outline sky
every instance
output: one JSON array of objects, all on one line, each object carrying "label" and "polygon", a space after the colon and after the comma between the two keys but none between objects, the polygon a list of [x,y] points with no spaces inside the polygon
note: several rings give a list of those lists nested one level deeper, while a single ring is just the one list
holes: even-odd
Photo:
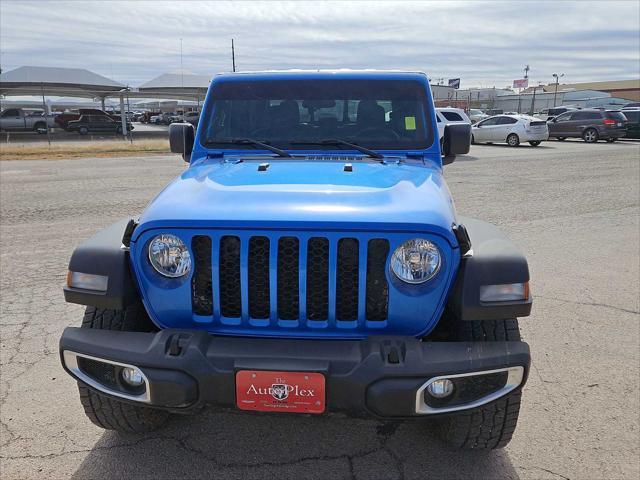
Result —
[{"label": "sky", "polygon": [[524,65],[530,65],[530,84],[553,82],[552,73],[564,74],[564,83],[640,78],[640,1],[590,1],[399,2],[263,2],[147,1],[113,2],[109,1],[1,0],[0,5],[0,66],[4,72],[24,65],[86,68],[130,86],[135,87],[163,73],[181,71],[180,42],[182,38],[182,70],[186,72],[209,75],[231,70],[231,38],[235,39],[237,70],[366,68],[425,71],[435,84],[439,79],[461,78],[461,87],[503,87],[524,76]]}]

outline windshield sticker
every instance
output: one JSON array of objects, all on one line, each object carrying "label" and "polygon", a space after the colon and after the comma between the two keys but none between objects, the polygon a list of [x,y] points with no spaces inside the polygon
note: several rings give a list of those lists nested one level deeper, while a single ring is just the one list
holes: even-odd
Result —
[{"label": "windshield sticker", "polygon": [[416,130],[416,121],[414,116],[408,116],[410,117],[405,117],[405,129],[408,130]]}]

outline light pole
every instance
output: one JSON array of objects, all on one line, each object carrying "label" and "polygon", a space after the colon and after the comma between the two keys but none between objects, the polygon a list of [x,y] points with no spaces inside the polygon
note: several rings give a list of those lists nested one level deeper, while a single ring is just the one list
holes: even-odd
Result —
[{"label": "light pole", "polygon": [[552,75],[555,79],[554,99],[554,109],[556,106],[556,101],[559,78],[564,77],[564,73],[563,73],[559,75],[556,73],[552,74]]}]

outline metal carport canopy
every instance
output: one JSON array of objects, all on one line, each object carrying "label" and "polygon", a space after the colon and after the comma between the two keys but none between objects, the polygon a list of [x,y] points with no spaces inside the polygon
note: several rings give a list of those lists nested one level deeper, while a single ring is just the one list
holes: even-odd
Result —
[{"label": "metal carport canopy", "polygon": [[132,93],[131,97],[146,98],[161,98],[190,99],[202,101],[205,97],[212,77],[205,75],[198,75],[191,73],[172,72],[163,74],[141,85]]},{"label": "metal carport canopy", "polygon": [[[54,67],[23,66],[13,70],[0,74],[0,95],[6,96],[41,95],[43,99],[43,105],[46,114],[46,106],[44,100],[45,95],[88,98],[100,97],[103,101],[106,97],[119,95],[120,99],[122,130],[123,136],[127,136],[127,127],[123,93],[129,89],[125,85],[85,69]],[[47,135],[49,130],[47,125]]]},{"label": "metal carport canopy", "polygon": [[119,92],[127,90],[125,85],[85,69],[53,67],[44,67],[25,66],[0,74],[0,95],[9,96],[35,95],[40,96],[44,91],[46,95],[89,98],[113,96]]}]

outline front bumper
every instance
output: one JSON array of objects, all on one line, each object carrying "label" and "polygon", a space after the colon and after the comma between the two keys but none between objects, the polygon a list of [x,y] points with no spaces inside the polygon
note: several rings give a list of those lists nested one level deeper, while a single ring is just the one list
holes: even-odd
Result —
[{"label": "front bumper", "polygon": [[[94,389],[121,399],[184,413],[208,405],[231,407],[235,405],[235,373],[241,370],[258,370],[312,372],[323,373],[326,381],[326,410],[357,415],[369,414],[377,417],[396,418],[424,416],[477,407],[492,401],[522,387],[526,381],[530,362],[529,346],[523,342],[423,342],[411,337],[370,337],[364,340],[303,340],[213,336],[208,333],[188,330],[162,330],[156,333],[143,333],[85,329],[68,327],[60,339],[60,351],[63,365],[68,373]],[[508,384],[473,401],[453,407],[425,408],[422,399],[426,385],[437,377],[453,377],[463,374],[508,371]],[[146,384],[145,391],[134,395],[108,388],[84,374],[77,361],[81,357],[122,366],[136,366],[143,372]],[[470,379],[487,377],[466,376]]]}]

